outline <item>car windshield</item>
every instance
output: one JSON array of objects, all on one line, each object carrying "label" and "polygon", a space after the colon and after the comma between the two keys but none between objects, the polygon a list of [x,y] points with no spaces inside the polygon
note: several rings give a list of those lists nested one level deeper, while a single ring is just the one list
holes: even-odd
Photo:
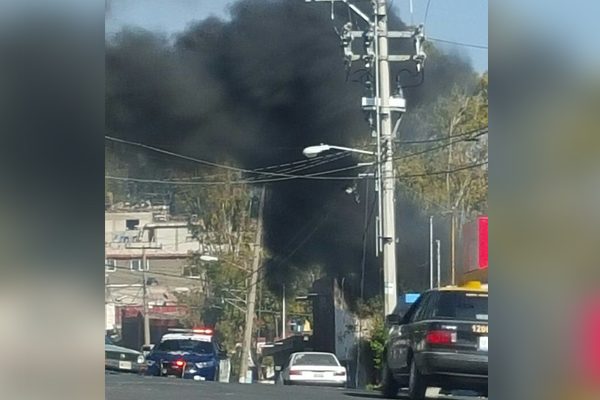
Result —
[{"label": "car windshield", "polygon": [[441,292],[437,308],[435,312],[435,317],[481,321],[488,321],[488,293],[460,292]]},{"label": "car windshield", "polygon": [[198,353],[205,354],[210,354],[214,353],[214,348],[212,343],[208,342],[189,339],[170,339],[162,342],[157,346],[156,350],[168,352],[177,351]]},{"label": "car windshield", "polygon": [[329,354],[301,354],[296,356],[293,362],[293,365],[302,365],[307,366],[307,365],[330,366],[339,366],[339,364],[334,356]]}]

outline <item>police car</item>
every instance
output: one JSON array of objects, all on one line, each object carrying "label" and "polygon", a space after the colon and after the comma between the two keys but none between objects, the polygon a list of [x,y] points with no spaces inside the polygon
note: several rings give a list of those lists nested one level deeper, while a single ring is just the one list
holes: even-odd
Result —
[{"label": "police car", "polygon": [[171,329],[161,339],[160,343],[153,348],[146,358],[147,369],[145,374],[155,376],[170,376],[187,379],[215,381],[224,380],[223,376],[229,376],[229,364],[226,353],[216,340],[212,329],[203,328],[201,329]]},{"label": "police car", "polygon": [[488,287],[478,282],[469,282],[462,287],[450,286],[427,291],[420,296],[403,315],[394,313],[386,317],[390,331],[385,346],[382,369],[382,390],[384,397],[394,398],[401,387],[408,387],[408,397],[412,400],[423,400],[428,386],[440,387],[443,391],[466,390],[475,391],[487,398],[488,388]]}]

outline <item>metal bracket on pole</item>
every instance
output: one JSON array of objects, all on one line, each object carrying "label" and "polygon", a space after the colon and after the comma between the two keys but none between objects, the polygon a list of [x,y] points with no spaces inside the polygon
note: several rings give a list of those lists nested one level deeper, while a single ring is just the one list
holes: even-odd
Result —
[{"label": "metal bracket on pole", "polygon": [[[305,0],[306,3],[315,2],[330,2],[332,5],[332,9],[335,2],[340,2],[344,3],[353,11],[366,22],[371,25],[372,23],[368,15],[367,15],[361,10],[358,7],[351,3],[347,0]],[[334,15],[332,10],[332,19],[334,19]]]}]

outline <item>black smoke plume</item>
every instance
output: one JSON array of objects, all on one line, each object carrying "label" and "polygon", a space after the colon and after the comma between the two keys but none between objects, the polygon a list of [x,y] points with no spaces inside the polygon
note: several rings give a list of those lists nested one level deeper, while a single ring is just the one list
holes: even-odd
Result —
[{"label": "black smoke plume", "polygon": [[[156,146],[217,162],[232,162],[239,167],[254,168],[301,159],[303,147],[320,143],[347,145],[368,140],[370,133],[359,104],[364,88],[346,77],[339,40],[334,31],[328,8],[297,1],[271,0],[240,0],[232,6],[230,21],[211,18],[198,22],[172,40],[147,31],[125,29],[108,42],[106,57],[107,92],[106,113],[107,134]],[[364,182],[357,185],[360,203],[344,189],[353,181],[318,181],[298,179],[270,184],[265,217],[265,240],[270,256],[267,267],[267,279],[273,288],[293,278],[295,273],[315,264],[322,265],[330,276],[345,278],[346,287],[357,293],[361,268],[365,207],[370,208],[374,193],[365,194]],[[406,90],[409,103],[413,106],[431,101],[458,82],[464,82],[473,74],[468,64],[458,58],[439,54],[428,60],[427,78],[422,85]],[[398,204],[400,217],[411,223],[403,225],[403,238],[422,237],[427,231],[426,220],[418,217],[418,206]],[[378,293],[381,284],[379,262],[373,255],[374,235],[371,228],[366,235],[368,245],[366,295]],[[427,239],[418,248],[412,239],[399,244],[399,265],[422,264],[427,261]],[[325,169],[347,166],[356,161],[346,159],[326,165]],[[395,15],[391,23],[398,27],[403,25]],[[350,176],[358,171],[349,171],[339,175]]]}]

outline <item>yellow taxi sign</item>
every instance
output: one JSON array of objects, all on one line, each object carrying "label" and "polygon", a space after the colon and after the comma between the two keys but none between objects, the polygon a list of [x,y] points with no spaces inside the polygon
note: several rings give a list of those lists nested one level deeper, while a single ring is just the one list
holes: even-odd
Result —
[{"label": "yellow taxi sign", "polygon": [[488,292],[488,285],[486,282],[485,284],[480,281],[468,281],[463,284],[459,286],[455,286],[451,285],[442,287],[436,290],[449,291],[467,291]]},{"label": "yellow taxi sign", "polygon": [[469,281],[462,285],[463,288],[474,289],[479,289],[479,290],[483,289],[483,286],[481,282],[479,281]]}]

